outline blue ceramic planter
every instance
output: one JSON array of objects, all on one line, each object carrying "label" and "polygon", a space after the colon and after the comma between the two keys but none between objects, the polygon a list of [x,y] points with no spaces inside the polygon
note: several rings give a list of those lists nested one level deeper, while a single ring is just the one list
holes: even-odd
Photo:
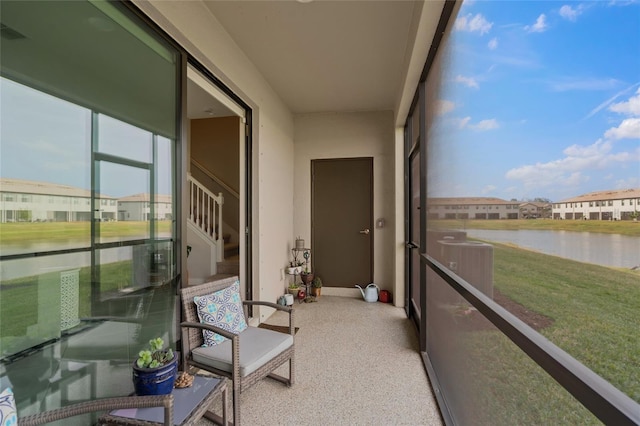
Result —
[{"label": "blue ceramic planter", "polygon": [[134,361],[133,365],[133,382],[136,395],[164,395],[172,392],[177,374],[177,358],[175,354],[173,359],[170,363],[158,368],[139,368]]}]

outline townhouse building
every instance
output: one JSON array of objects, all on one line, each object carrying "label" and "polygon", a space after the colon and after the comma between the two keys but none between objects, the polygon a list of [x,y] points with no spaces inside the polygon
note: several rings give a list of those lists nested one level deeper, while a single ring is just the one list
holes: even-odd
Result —
[{"label": "townhouse building", "polygon": [[491,197],[460,197],[458,198],[429,198],[427,206],[429,218],[436,219],[486,219],[490,220],[501,219],[519,219],[519,203]]},{"label": "townhouse building", "polygon": [[[66,222],[91,221],[91,191],[66,185],[52,183],[9,178],[0,178],[0,222]],[[118,203],[116,198],[101,194],[96,196],[97,211],[95,216],[97,220],[106,221],[117,220]]]},{"label": "townhouse building", "polygon": [[553,203],[553,219],[579,220],[630,220],[637,217],[638,212],[640,212],[640,188],[620,190],[608,190],[592,192],[563,200]]}]

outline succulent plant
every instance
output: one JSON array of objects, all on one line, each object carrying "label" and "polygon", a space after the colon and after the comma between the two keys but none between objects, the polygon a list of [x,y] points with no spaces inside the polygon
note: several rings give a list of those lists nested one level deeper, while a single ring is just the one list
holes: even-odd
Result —
[{"label": "succulent plant", "polygon": [[156,368],[164,365],[170,362],[175,357],[171,348],[163,349],[164,343],[162,338],[158,337],[149,341],[149,349],[141,350],[138,355],[139,356],[136,362],[137,367],[142,368]]}]

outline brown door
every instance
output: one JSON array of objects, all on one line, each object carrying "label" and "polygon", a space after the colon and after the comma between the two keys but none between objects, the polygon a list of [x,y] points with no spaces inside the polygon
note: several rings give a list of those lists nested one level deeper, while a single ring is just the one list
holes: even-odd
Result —
[{"label": "brown door", "polygon": [[312,264],[315,273],[322,278],[323,285],[333,287],[353,287],[357,284],[366,286],[373,281],[373,266],[372,262],[373,244],[372,212],[373,200],[373,158],[351,158],[346,159],[312,160]]}]

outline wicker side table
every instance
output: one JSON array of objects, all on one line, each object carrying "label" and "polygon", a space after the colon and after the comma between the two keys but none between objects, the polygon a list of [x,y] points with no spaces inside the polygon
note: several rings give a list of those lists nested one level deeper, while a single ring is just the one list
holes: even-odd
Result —
[{"label": "wicker side table", "polygon": [[[182,426],[194,425],[200,419],[204,417],[218,424],[228,425],[227,414],[228,399],[227,386],[228,378],[216,378],[208,376],[196,375],[191,387],[180,389],[174,389],[173,423]],[[100,417],[98,424],[103,425],[163,425],[164,409],[157,407],[152,408],[132,409],[124,409],[114,410]],[[218,396],[222,396],[222,418],[216,415],[208,410],[213,401]]]}]

